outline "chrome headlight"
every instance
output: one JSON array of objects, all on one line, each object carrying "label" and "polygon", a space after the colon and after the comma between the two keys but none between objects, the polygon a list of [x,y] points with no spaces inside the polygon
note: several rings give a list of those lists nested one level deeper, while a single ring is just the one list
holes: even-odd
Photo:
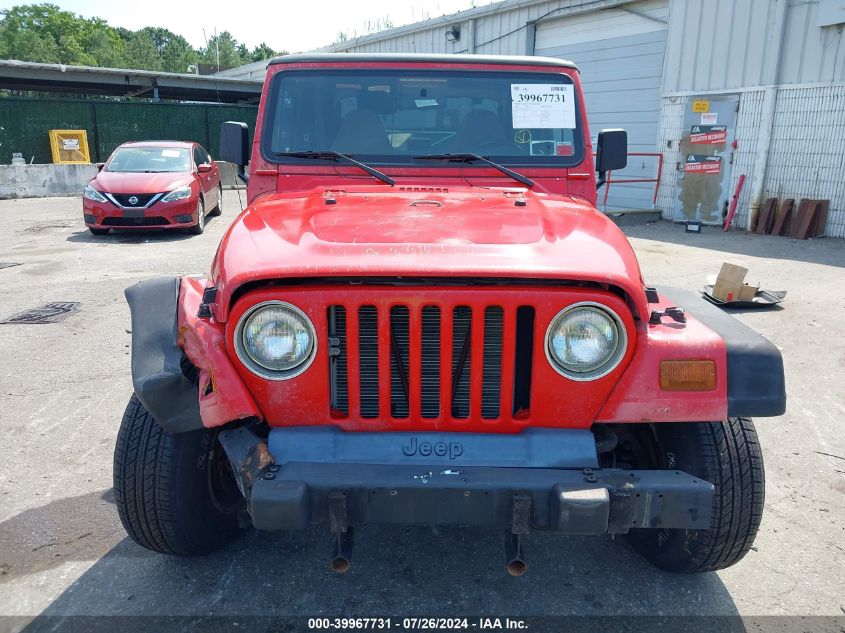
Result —
[{"label": "chrome headlight", "polygon": [[278,301],[268,301],[255,306],[243,315],[238,324],[235,335],[235,347],[240,360],[254,373],[272,380],[285,380],[301,374],[312,362],[316,353],[316,337],[314,327],[304,312],[289,303]]},{"label": "chrome headlight", "polygon": [[560,312],[553,320],[546,333],[546,355],[553,368],[570,379],[582,381],[597,379],[608,374],[619,364],[626,350],[627,338],[624,326],[618,315],[607,307],[591,302],[582,302],[573,305]]},{"label": "chrome headlight", "polygon": [[174,190],[165,195],[162,199],[163,202],[167,202],[181,200],[191,197],[191,190],[190,186],[185,186]]},{"label": "chrome headlight", "polygon": [[89,184],[85,186],[83,193],[83,197],[90,200],[98,202],[107,202],[106,198],[102,194],[91,185]]}]

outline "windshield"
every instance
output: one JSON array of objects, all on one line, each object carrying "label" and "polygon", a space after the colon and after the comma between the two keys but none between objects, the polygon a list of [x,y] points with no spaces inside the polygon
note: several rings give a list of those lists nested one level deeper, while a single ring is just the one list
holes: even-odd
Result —
[{"label": "windshield", "polygon": [[301,158],[280,156],[291,152],[336,151],[373,164],[400,164],[429,165],[413,158],[433,154],[475,153],[505,164],[565,166],[579,164],[583,156],[583,143],[573,81],[564,73],[528,73],[444,70],[324,70],[284,71],[276,75],[270,89],[261,148],[266,159],[275,162],[301,162]]},{"label": "windshield", "polygon": [[116,149],[105,170],[111,172],[129,172],[133,173],[156,172],[185,172],[191,170],[189,149],[183,148],[141,147],[126,147]]}]

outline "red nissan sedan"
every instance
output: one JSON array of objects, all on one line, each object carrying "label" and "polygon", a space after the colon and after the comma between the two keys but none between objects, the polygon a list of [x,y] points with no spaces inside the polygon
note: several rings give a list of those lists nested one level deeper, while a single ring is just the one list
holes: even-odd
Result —
[{"label": "red nissan sedan", "polygon": [[106,235],[111,228],[130,229],[158,229],[183,228],[194,234],[200,234],[204,231],[206,215],[219,215],[222,210],[222,188],[218,168],[205,149],[197,143],[172,141],[145,141],[125,143],[116,148],[96,177],[87,184],[83,193],[84,222],[93,235]]}]

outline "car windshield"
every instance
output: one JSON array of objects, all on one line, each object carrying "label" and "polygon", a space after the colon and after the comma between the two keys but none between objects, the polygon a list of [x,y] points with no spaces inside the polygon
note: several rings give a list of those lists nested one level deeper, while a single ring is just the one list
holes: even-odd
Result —
[{"label": "car windshield", "polygon": [[174,147],[125,147],[116,149],[105,169],[110,172],[151,173],[158,172],[183,172],[191,170],[189,149]]},{"label": "car windshield", "polygon": [[580,163],[584,155],[580,118],[572,78],[560,72],[505,72],[449,70],[331,70],[295,70],[278,72],[271,85],[262,141],[263,157],[273,162],[302,162],[302,157],[283,156],[292,152],[341,152],[371,164],[399,164],[425,166],[438,162],[435,155],[472,153],[488,157],[501,164],[566,166]]}]

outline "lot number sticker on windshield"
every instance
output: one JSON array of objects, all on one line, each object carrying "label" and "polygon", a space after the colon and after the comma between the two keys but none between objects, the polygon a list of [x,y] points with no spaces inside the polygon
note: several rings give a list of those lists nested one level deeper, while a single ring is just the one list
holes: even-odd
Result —
[{"label": "lot number sticker on windshield", "polygon": [[512,98],[512,116],[514,129],[538,129],[542,128],[567,129],[572,129],[576,128],[575,115],[574,86],[563,84],[511,84]]}]

